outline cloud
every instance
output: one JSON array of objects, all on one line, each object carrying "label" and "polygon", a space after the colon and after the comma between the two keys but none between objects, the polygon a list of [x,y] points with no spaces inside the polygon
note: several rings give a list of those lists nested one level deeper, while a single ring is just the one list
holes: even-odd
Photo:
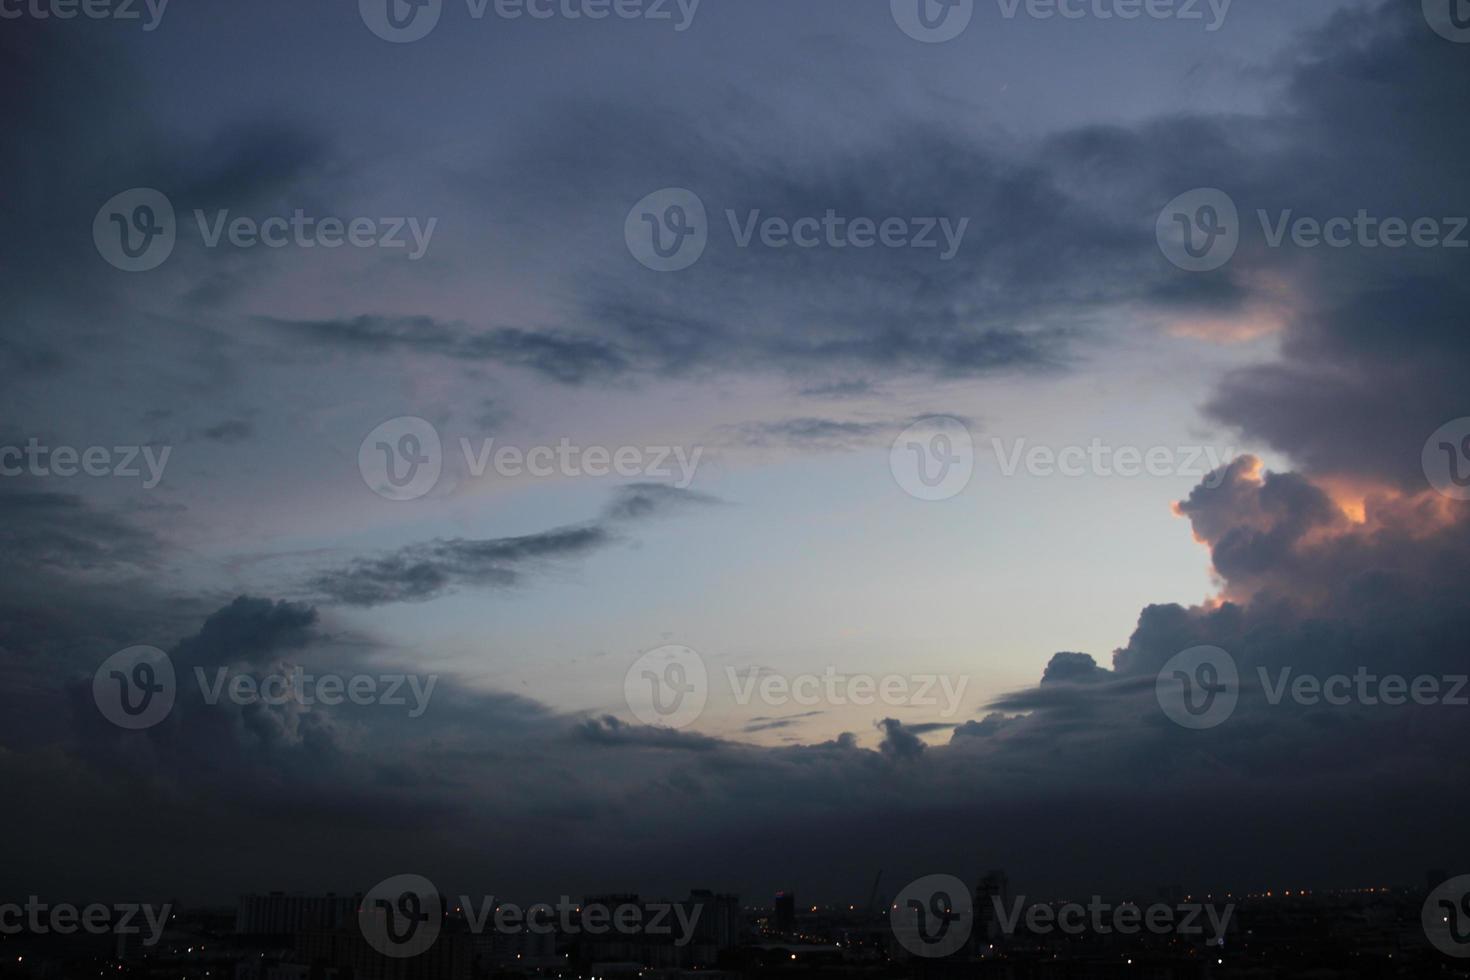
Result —
[{"label": "cloud", "polygon": [[[180,553],[126,515],[63,493],[7,489],[0,608],[0,781],[31,805],[5,808],[0,833],[26,843],[5,868],[17,893],[49,890],[63,867],[78,889],[228,896],[273,887],[349,892],[398,869],[510,887],[633,881],[653,889],[687,886],[692,854],[702,877],[754,892],[789,877],[818,893],[851,894],[853,854],[893,873],[1007,864],[1031,883],[1157,886],[1156,877],[1249,887],[1282,880],[1341,882],[1348,853],[1355,878],[1388,882],[1453,862],[1466,804],[1463,707],[1268,704],[1257,671],[1464,674],[1470,516],[1422,488],[1417,452],[1429,430],[1464,411],[1463,261],[1456,252],[1265,254],[1251,241],[1219,275],[1180,275],[1157,256],[1150,225],[1165,200],[1190,186],[1228,186],[1244,207],[1286,207],[1318,215],[1363,207],[1394,214],[1466,214],[1461,101],[1470,60],[1426,31],[1411,3],[1351,14],[1296,49],[1285,100],[1264,113],[1069,129],[1030,149],[991,149],[952,126],[875,127],[869,143],[787,158],[789,145],[745,147],[681,116],[589,109],[550,146],[513,145],[528,166],[489,171],[487,198],[538,212],[572,186],[604,189],[570,238],[558,213],[530,216],[562,247],[573,292],[566,323],[549,330],[474,326],[430,317],[284,316],[262,321],[301,359],[329,350],[432,357],[434,379],[451,359],[511,365],[557,383],[756,370],[802,377],[960,377],[1067,369],[1109,309],[1230,321],[1263,297],[1262,267],[1289,273],[1295,291],[1278,361],[1240,369],[1212,396],[1209,412],[1289,455],[1301,468],[1278,474],[1242,458],[1179,505],[1221,576],[1222,599],[1195,606],[1149,604],[1119,650],[1036,655],[1039,680],[927,748],[920,735],[941,729],[880,718],[877,750],[848,733],[823,744],[770,748],[635,725],[599,711],[574,714],[445,678],[432,711],[416,721],[340,708],[206,706],[190,693],[167,723],[141,736],[105,726],[90,699],[90,670],[123,644],[157,643],[191,671],[227,665],[256,674],[296,662],[413,670],[416,654],[350,634],[328,608],[169,589],[143,573]],[[191,141],[154,140],[115,99],[131,90],[112,65],[38,35],[1,34],[0,96],[14,125],[0,163],[26,162],[17,149],[55,132],[58,171],[17,165],[0,248],[24,288],[1,346],[16,371],[61,370],[88,339],[149,346],[114,324],[120,290],[137,289],[161,305],[188,279],[195,303],[229,304],[242,281],[217,271],[124,284],[75,251],[98,203],[120,186],[177,175],[181,201],[269,200],[332,168],[332,148],[283,121]],[[719,242],[687,275],[642,276],[621,247],[619,218],[655,173],[705,174],[713,219],[726,207],[801,213],[973,213],[976,228],[953,263],[939,267],[920,255],[739,253]],[[431,540],[324,570],[313,585],[324,600],[351,606],[426,599],[460,588],[501,588],[624,540],[632,522],[710,499],[639,485],[619,492],[592,522],[517,537]],[[1234,717],[1199,733],[1173,726],[1155,701],[1156,673],[1178,651],[1203,643],[1228,650],[1247,682]],[[179,357],[193,383],[222,357],[206,336]],[[855,434],[838,430],[777,424],[771,436]]]},{"label": "cloud", "polygon": [[[1207,406],[1210,415],[1285,454],[1307,473],[1362,476],[1403,489],[1423,486],[1419,448],[1443,422],[1466,414],[1461,381],[1470,367],[1470,336],[1463,328],[1470,295],[1463,274],[1466,248],[1355,246],[1345,248],[1275,249],[1271,255],[1245,254],[1245,264],[1269,266],[1298,293],[1281,342],[1281,360],[1239,368],[1224,381]],[[1281,114],[1233,125],[1235,142],[1262,147],[1259,158],[1226,183],[1242,206],[1242,218],[1251,232],[1256,208],[1325,220],[1333,217],[1448,221],[1470,215],[1470,180],[1455,162],[1470,153],[1470,138],[1461,127],[1444,127],[1470,75],[1462,50],[1427,31],[1417,4],[1383,3],[1340,14],[1301,54]]]},{"label": "cloud", "polygon": [[56,491],[20,489],[0,492],[0,506],[7,518],[0,530],[2,561],[17,567],[43,567],[65,571],[109,571],[150,566],[158,559],[162,544],[154,534],[112,514],[99,510],[78,495]]},{"label": "cloud", "polygon": [[908,728],[896,719],[886,717],[874,725],[885,734],[879,748],[883,755],[895,760],[915,760],[922,756],[927,747],[915,731]]},{"label": "cloud", "polygon": [[231,419],[222,421],[203,430],[202,435],[208,440],[231,445],[246,441],[254,434],[254,425],[249,420],[237,419]]},{"label": "cloud", "polygon": [[850,379],[803,387],[797,392],[804,397],[835,400],[867,397],[877,393],[877,388],[871,381],[864,379]]},{"label": "cloud", "polygon": [[775,445],[824,450],[847,449],[869,442],[877,435],[895,428],[891,422],[843,420],[811,417],[802,417],[760,422],[743,423],[733,429],[737,441],[750,446],[763,447]]},{"label": "cloud", "polygon": [[306,605],[242,596],[207,617],[197,634],[179,643],[173,652],[184,664],[215,665],[243,662],[250,663],[269,661],[282,652],[299,649],[312,640],[319,617],[314,609]]},{"label": "cloud", "polygon": [[526,576],[553,563],[586,557],[622,540],[622,526],[666,515],[691,506],[708,506],[718,501],[709,495],[659,484],[639,483],[620,487],[604,509],[599,521],[520,536],[491,539],[449,539],[409,545],[385,555],[356,560],[345,566],[316,574],[307,585],[310,592],[324,602],[363,607],[430,600],[462,587],[505,589],[521,584]]},{"label": "cloud", "polygon": [[776,718],[765,716],[755,716],[740,730],[744,733],[751,734],[763,732],[790,728],[798,725],[801,720],[824,715],[825,710],[813,710]]},{"label": "cloud", "polygon": [[531,568],[553,561],[582,557],[609,546],[615,538],[608,529],[598,526],[581,526],[500,539],[450,539],[406,546],[386,556],[358,560],[343,568],[326,571],[313,578],[310,586],[327,601],[356,606],[376,606],[390,603],[426,601],[463,586],[505,588],[517,585]]},{"label": "cloud", "polygon": [[370,354],[418,354],[470,362],[493,362],[523,369],[563,384],[579,384],[590,380],[607,381],[625,374],[631,366],[627,357],[615,347],[599,339],[553,330],[530,330],[508,327],[477,329],[424,316],[390,317],[364,315],[346,319],[294,320],[264,318],[260,321],[290,336],[316,346]]},{"label": "cloud", "polygon": [[692,732],[684,732],[673,729],[628,724],[613,716],[608,715],[585,720],[574,727],[575,736],[582,741],[604,746],[628,746],[700,752],[714,751],[722,746],[717,739]]}]

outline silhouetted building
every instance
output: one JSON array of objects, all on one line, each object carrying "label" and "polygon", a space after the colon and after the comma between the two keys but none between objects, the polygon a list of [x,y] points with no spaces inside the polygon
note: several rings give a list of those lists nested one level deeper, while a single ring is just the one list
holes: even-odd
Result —
[{"label": "silhouetted building", "polygon": [[[738,896],[731,894],[716,894],[708,890],[698,889],[693,891],[685,904],[694,923],[694,942],[721,950],[730,949],[738,944],[740,937],[741,912]],[[693,917],[697,909],[697,918]]]},{"label": "silhouetted building", "polygon": [[306,931],[329,930],[356,919],[361,896],[340,896],[330,893],[323,896],[303,895],[289,895],[278,891],[265,895],[242,896],[235,917],[235,932],[240,935],[273,936],[289,936]]},{"label": "silhouetted building", "polygon": [[986,872],[975,889],[974,901],[975,941],[982,951],[990,945],[998,942],[1003,934],[998,910],[1007,906],[1010,898],[1009,880],[1005,872],[997,869]]},{"label": "silhouetted building", "polygon": [[794,893],[787,891],[777,892],[774,902],[774,924],[776,929],[783,932],[794,931],[796,910]]},{"label": "silhouetted building", "polygon": [[297,937],[295,946],[297,958],[312,969],[349,971],[353,980],[469,980],[473,977],[474,937],[466,933],[442,932],[427,950],[409,958],[391,958],[373,949],[355,924],[336,930],[303,933]]}]

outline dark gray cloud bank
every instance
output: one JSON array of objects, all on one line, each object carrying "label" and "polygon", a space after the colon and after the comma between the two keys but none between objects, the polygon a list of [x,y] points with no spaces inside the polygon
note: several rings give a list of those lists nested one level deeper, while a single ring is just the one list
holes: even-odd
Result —
[{"label": "dark gray cloud bank", "polygon": [[[288,664],[413,670],[412,657],[341,628],[334,605],[375,605],[518,583],[527,571],[604,548],[629,519],[662,510],[664,491],[631,490],[595,522],[512,539],[430,541],[321,572],[313,605],[273,598],[165,594],[145,574],[168,546],[127,520],[62,494],[6,491],[0,603],[0,782],[29,804],[2,808],[0,834],[26,845],[6,863],[16,891],[137,892],[217,898],[270,887],[348,890],[410,868],[451,887],[680,890],[691,875],[757,895],[794,879],[816,897],[857,895],[878,866],[893,876],[1006,865],[1036,888],[1154,887],[1161,879],[1237,888],[1283,883],[1377,884],[1465,863],[1467,708],[1269,705],[1252,684],[1228,724],[1199,733],[1173,726],[1154,703],[1153,677],[1171,655],[1200,643],[1230,650],[1249,680],[1258,666],[1319,673],[1465,674],[1470,525],[1466,510],[1418,492],[1418,452],[1428,431],[1465,411],[1467,355],[1463,253],[1271,252],[1249,234],[1237,261],[1216,276],[1184,277],[1153,251],[1152,218],[1173,193],[1204,184],[1229,188],[1243,209],[1289,207],[1304,213],[1464,214],[1470,211],[1463,107],[1470,57],[1426,31],[1414,4],[1393,3],[1339,19],[1299,48],[1284,99],[1263,117],[1198,117],[1060,133],[1017,162],[953,134],[921,128],[841,160],[783,164],[638,116],[593,113],[532,149],[522,179],[572,186],[607,166],[630,201],[645,149],[666,172],[703,174],[711,205],[749,201],[779,213],[837,206],[861,213],[975,213],[975,240],[947,267],[915,258],[741,254],[717,247],[689,276],[649,279],[627,269],[583,268],[575,323],[557,331],[355,316],[271,322],[268,332],[371,357],[395,351],[513,363],[559,383],[729,367],[949,376],[1065,366],[1094,309],[1134,303],[1182,314],[1238,314],[1262,298],[1264,271],[1288,280],[1295,297],[1279,361],[1234,372],[1211,397],[1209,413],[1299,460],[1300,473],[1261,474],[1249,459],[1231,463],[1218,490],[1197,490],[1179,509],[1211,553],[1228,601],[1207,607],[1149,606],[1112,659],[1058,652],[1035,687],[1007,695],[933,745],[895,719],[879,718],[881,747],[866,750],[852,737],[775,749],[554,711],[532,700],[443,681],[431,711],[413,722],[349,708],[203,706],[186,695],[165,724],[139,735],[108,727],[90,703],[90,672],[105,654],[148,637],[164,637],[181,672],[225,664],[257,674]],[[3,220],[37,223],[37,250],[14,253],[23,277],[0,347],[11,371],[62,371],[73,353],[37,327],[36,314],[66,302],[106,306],[112,284],[81,285],[68,298],[50,270],[69,253],[37,197],[56,176],[16,165],[18,140],[0,151],[23,192]],[[330,166],[319,143],[275,125],[268,135],[226,134],[173,161],[191,198],[260,194]],[[1379,486],[1358,522],[1334,505],[1329,476]],[[46,53],[0,59],[8,82],[49,77]],[[4,106],[23,134],[46,118],[7,84]],[[231,283],[203,279],[189,301],[217,308]],[[768,435],[798,438],[849,434],[797,420]],[[484,188],[499,201],[535,187]]]}]

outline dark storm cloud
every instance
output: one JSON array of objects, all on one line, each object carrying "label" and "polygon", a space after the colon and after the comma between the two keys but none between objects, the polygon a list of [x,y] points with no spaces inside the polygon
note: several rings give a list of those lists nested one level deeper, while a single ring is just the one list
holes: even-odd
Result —
[{"label": "dark storm cloud", "polygon": [[981,720],[968,720],[954,727],[951,741],[957,741],[964,738],[990,738],[1001,732],[1011,718],[1001,712],[990,712]]},{"label": "dark storm cloud", "polygon": [[[1307,301],[1287,326],[1282,362],[1241,369],[1228,378],[1208,407],[1214,416],[1292,456],[1310,471],[1366,475],[1405,486],[1423,486],[1418,457],[1425,438],[1446,420],[1467,414],[1463,380],[1470,365],[1466,248],[1377,248],[1320,249],[1300,258],[1295,283]],[[1462,218],[1470,215],[1470,177],[1461,163],[1470,153],[1470,130],[1455,123],[1470,76],[1463,46],[1446,43],[1426,29],[1417,4],[1387,3],[1367,11],[1341,15],[1313,41],[1293,77],[1285,111],[1271,123],[1283,138],[1261,162],[1269,168],[1237,183],[1234,192],[1243,207],[1289,208],[1310,217],[1355,216],[1361,208],[1379,219]]]},{"label": "dark storm cloud", "polygon": [[635,747],[701,752],[717,750],[722,744],[719,740],[692,732],[630,724],[612,716],[601,716],[578,723],[573,730],[577,739],[597,745]]},{"label": "dark storm cloud", "polygon": [[[557,126],[533,133],[466,187],[518,237],[554,251],[578,302],[555,330],[370,318],[301,326],[318,341],[350,349],[496,360],[566,383],[739,369],[853,374],[866,380],[825,394],[855,394],[877,378],[909,375],[955,377],[1065,370],[1080,358],[1111,314],[1141,312],[1166,318],[1248,318],[1259,304],[1287,305],[1286,362],[1234,375],[1210,405],[1214,415],[1316,466],[1408,473],[1415,439],[1457,413],[1451,382],[1464,368],[1463,295],[1456,252],[1268,249],[1255,218],[1256,209],[1325,218],[1363,208],[1388,217],[1470,213],[1460,131],[1447,129],[1467,77],[1462,51],[1432,34],[1412,5],[1388,4],[1343,15],[1283,68],[1288,96],[1276,112],[1254,116],[1180,116],[1125,126],[1085,126],[1059,131],[1030,145],[964,135],[937,121],[874,119],[869,137],[793,150],[779,132],[748,140],[698,118],[622,105],[567,108]],[[847,219],[928,216],[971,219],[952,261],[940,261],[933,249],[737,247],[729,219],[822,217],[830,211]],[[1164,202],[1202,185],[1225,188],[1241,207],[1244,237],[1235,261],[1211,274],[1189,274],[1169,266],[1158,252],[1152,226]],[[660,183],[693,188],[708,210],[710,245],[698,263],[677,274],[649,273],[629,257],[620,232],[628,207]],[[593,200],[562,212],[565,187],[589,188]],[[574,249],[549,234],[571,235]]]},{"label": "dark storm cloud", "polygon": [[254,662],[274,657],[284,652],[301,648],[311,641],[318,622],[317,612],[309,606],[242,596],[208,617],[196,635],[180,642],[173,652],[186,662],[207,665],[240,662]]},{"label": "dark storm cloud", "polygon": [[154,534],[112,514],[97,509],[80,496],[62,492],[31,489],[0,489],[0,561],[17,569],[43,567],[64,571],[108,570],[152,565],[158,558],[161,544]]},{"label": "dark storm cloud", "polygon": [[[157,188],[171,200],[181,227],[192,226],[192,208],[276,208],[284,196],[303,206],[326,197],[325,182],[343,175],[317,128],[274,114],[245,122],[212,118],[206,127],[171,129],[142,109],[155,98],[145,75],[120,46],[73,24],[28,18],[9,21],[0,38],[0,112],[8,136],[0,145],[0,167],[7,204],[0,212],[0,269],[4,270],[6,317],[0,328],[0,359],[25,375],[63,370],[82,362],[81,352],[114,354],[146,341],[159,344],[158,354],[188,358],[190,343],[177,338],[169,313],[184,315],[196,304],[222,305],[259,280],[257,270],[270,250],[258,250],[254,260],[202,263],[188,235],[181,232],[174,257],[145,283],[131,281],[101,260],[90,235],[97,209],[116,194],[133,187]],[[140,287],[148,301],[137,301]]]},{"label": "dark storm cloud", "polygon": [[914,760],[922,756],[927,747],[915,731],[908,728],[896,719],[886,718],[878,722],[875,726],[885,734],[878,748],[883,755],[896,760]]},{"label": "dark storm cloud", "polygon": [[[311,607],[247,597],[222,605],[93,580],[159,550],[152,534],[60,494],[20,492],[8,500],[0,624],[0,781],[27,805],[0,808],[0,832],[27,845],[7,859],[7,880],[17,891],[112,886],[223,896],[280,886],[347,892],[407,867],[450,882],[584,880],[686,885],[692,854],[705,878],[764,886],[777,874],[843,895],[865,886],[870,868],[961,871],[966,860],[1069,887],[1168,871],[1172,880],[1257,887],[1290,878],[1356,886],[1463,861],[1465,708],[1268,705],[1250,688],[1233,718],[1213,731],[1185,731],[1163,717],[1152,691],[1159,668],[1182,648],[1213,643],[1232,653],[1247,679],[1259,668],[1325,672],[1464,673],[1470,517],[1437,500],[1370,498],[1360,524],[1338,512],[1312,470],[1340,470],[1413,482],[1422,432],[1463,410],[1464,345],[1453,266],[1440,256],[1414,255],[1415,275],[1379,256],[1275,257],[1309,295],[1342,293],[1289,323],[1283,364],[1238,372],[1221,391],[1213,411],[1308,463],[1307,474],[1260,474],[1250,460],[1233,462],[1217,490],[1197,490],[1179,508],[1211,551],[1231,601],[1199,607],[1149,605],[1108,669],[1084,652],[1054,656],[1035,687],[1000,698],[1001,712],[957,726],[950,744],[925,747],[914,728],[883,718],[877,751],[847,733],[825,744],[766,749],[607,719],[562,717],[530,701],[443,685],[451,707],[412,725],[321,709],[209,708],[190,694],[166,723],[142,735],[101,726],[85,675],[125,638],[167,647],[183,671],[233,661],[252,671],[341,651]],[[605,353],[547,350],[575,367],[547,368],[514,343],[506,357],[559,380],[601,378],[621,370],[806,365],[833,358],[872,370],[957,374],[1064,364],[1071,332],[1011,328],[1011,322],[1085,319],[1092,305],[1141,298],[1174,310],[1238,311],[1253,297],[1260,258],[1249,245],[1225,275],[1190,277],[1159,268],[1149,231],[1158,207],[1178,190],[1213,182],[1241,198],[1316,211],[1379,205],[1410,214],[1462,208],[1465,50],[1431,37],[1408,4],[1345,19],[1303,50],[1288,114],[1263,119],[1173,120],[1142,127],[1065,133],[1035,165],[1002,165],[954,139],[926,136],[917,168],[899,150],[854,151],[830,171],[739,155],[708,198],[788,211],[832,204],[915,211],[952,198],[977,213],[979,257],[942,270],[842,256],[749,256],[754,276],[717,248],[683,279],[583,280],[584,311],[614,332]],[[518,538],[429,542],[323,574],[325,583],[368,601],[504,580],[608,545],[619,519],[663,508],[662,491],[630,490],[592,524]],[[544,178],[564,190],[605,164],[622,173],[619,201],[635,201],[651,173],[719,173],[720,156],[701,141],[654,140],[670,169],[649,169],[638,148],[651,122],[595,121]],[[25,220],[89,222],[94,202],[77,205],[31,174],[14,199]],[[69,103],[21,71],[24,84],[0,87],[7,111],[39,132]],[[263,194],[246,172],[213,159],[191,186]],[[6,346],[44,364],[35,340],[52,326],[21,311]],[[312,171],[312,150],[286,140],[279,165],[259,163],[276,181]],[[86,112],[107,78],[79,57],[70,106]],[[414,346],[373,324],[341,347],[400,353]],[[12,39],[0,68],[13,74],[37,57]],[[469,343],[456,329],[424,348],[439,357]],[[34,268],[65,254],[40,235]],[[57,159],[80,160],[93,142],[79,140]]]},{"label": "dark storm cloud", "polygon": [[187,205],[207,209],[239,209],[270,202],[285,188],[300,185],[306,178],[331,176],[330,148],[321,137],[303,128],[275,119],[259,119],[212,133],[191,150],[187,175],[177,188],[178,197]]},{"label": "dark storm cloud", "polygon": [[[215,833],[242,833],[258,815],[273,813],[299,830],[334,827],[315,847],[292,855],[319,876],[363,868],[363,853],[430,873],[559,879],[592,861],[599,873],[675,883],[697,853],[701,875],[739,882],[775,873],[750,868],[742,841],[778,839],[793,849],[781,872],[846,895],[853,887],[833,871],[855,852],[920,873],[972,854],[977,820],[993,843],[985,858],[1033,881],[1130,880],[1140,862],[1173,868],[1182,880],[1253,884],[1258,874],[1331,876],[1346,846],[1369,869],[1432,865],[1467,796],[1456,753],[1464,734],[1463,708],[1269,705],[1255,683],[1245,684],[1235,717],[1213,731],[1188,731],[1167,721],[1154,698],[1155,676],[1169,657],[1190,646],[1214,643],[1232,653],[1248,681],[1257,667],[1303,671],[1462,672],[1470,615],[1458,593],[1470,570],[1470,521],[1461,516],[1425,539],[1420,512],[1389,499],[1362,524],[1324,524],[1305,487],[1269,479],[1243,461],[1215,499],[1201,489],[1187,506],[1197,534],[1209,544],[1284,522],[1314,529],[1262,554],[1293,568],[1286,581],[1252,570],[1250,596],[1213,607],[1150,606],[1108,670],[1084,652],[1055,654],[1034,687],[1001,699],[1002,709],[956,726],[949,743],[926,747],[920,736],[949,726],[875,718],[879,747],[862,749],[850,734],[824,744],[763,748],[685,731],[645,727],[602,713],[570,718],[508,695],[480,694],[444,677],[434,709],[412,723],[328,710],[208,708],[189,695],[168,722],[138,739],[98,722],[85,685],[74,687],[79,739],[61,775],[25,770],[0,753],[0,771],[63,801],[87,785],[94,817],[127,828],[127,807],[157,800],[152,829],[183,835],[208,812]],[[182,671],[228,662],[255,673],[285,662],[318,662],[335,643],[316,612],[301,605],[242,597],[217,610],[169,650]],[[1081,800],[1109,847],[1056,855],[1054,841],[1074,828]],[[209,877],[253,881],[215,849],[198,850]],[[126,806],[103,804],[112,781],[132,787]],[[38,860],[58,852],[51,836],[32,826]],[[558,842],[526,863],[514,857],[529,841]],[[1160,813],[1188,813],[1187,832],[1169,833]],[[923,835],[875,834],[874,827],[925,827]],[[1326,805],[1334,815],[1330,827],[1309,817]],[[160,873],[124,860],[143,882]],[[618,858],[606,854],[610,834],[619,841]]]},{"label": "dark storm cloud", "polygon": [[427,601],[460,587],[509,588],[520,584],[527,575],[552,563],[584,557],[621,541],[620,526],[673,513],[683,508],[717,503],[712,496],[659,484],[641,483],[620,487],[604,508],[600,521],[527,535],[493,539],[450,539],[410,545],[388,555],[355,561],[345,567],[320,573],[309,584],[309,589],[324,601],[356,606],[376,606],[390,603]]}]

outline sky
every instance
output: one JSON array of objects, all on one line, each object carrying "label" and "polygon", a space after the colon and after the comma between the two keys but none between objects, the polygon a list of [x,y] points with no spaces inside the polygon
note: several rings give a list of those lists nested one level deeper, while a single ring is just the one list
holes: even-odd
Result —
[{"label": "sky", "polygon": [[[1463,98],[1470,48],[1418,1],[1161,5],[1164,15],[1122,19],[1107,0],[1051,8],[978,0],[955,37],[926,39],[902,0],[706,1],[593,20],[572,0],[517,18],[452,0],[401,33],[377,3],[273,3],[142,8],[140,20],[39,17],[45,7],[2,5],[0,208],[0,509],[0,774],[29,802],[2,815],[13,889],[86,895],[160,892],[210,901],[272,888],[353,891],[405,870],[510,891],[710,886],[757,895],[792,886],[833,901],[863,894],[877,866],[895,876],[1002,866],[1043,888],[1344,885],[1406,880],[1468,858],[1455,831],[1465,708],[1268,704],[1255,672],[1463,674],[1470,522],[1452,469],[1470,450],[1466,389]],[[294,671],[435,681],[421,714],[388,704],[211,703],[195,672],[261,679]],[[1244,677],[1236,716],[1205,732],[1170,723],[1154,688],[1170,657],[1200,645],[1225,649]],[[133,731],[105,709],[109,657],[139,646],[161,650],[177,676],[166,717]],[[1359,216],[1431,221],[1440,241],[1388,248],[1360,230],[1339,248],[1279,227]],[[1197,259],[1169,235],[1177,214],[1205,225],[1224,196],[1230,255]],[[700,671],[694,717],[664,714],[631,692]],[[106,451],[106,476],[18,463],[28,447]],[[859,704],[851,679],[901,685],[902,695]],[[808,704],[789,695],[799,678],[831,684]],[[899,237],[862,247],[860,221]]]}]

